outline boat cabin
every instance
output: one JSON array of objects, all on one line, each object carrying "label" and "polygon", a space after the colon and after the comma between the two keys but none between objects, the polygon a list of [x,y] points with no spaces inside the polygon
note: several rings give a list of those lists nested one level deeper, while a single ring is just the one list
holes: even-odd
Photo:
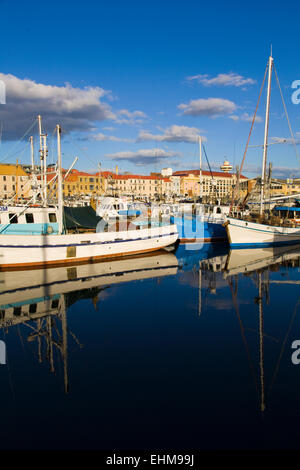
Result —
[{"label": "boat cabin", "polygon": [[38,235],[45,234],[49,235],[54,234],[58,234],[58,224],[57,209],[53,207],[30,206],[26,207],[22,206],[0,206],[0,234],[21,235]]},{"label": "boat cabin", "polygon": [[300,207],[279,206],[278,206],[273,209],[272,213],[273,215],[282,218],[280,219],[290,220],[294,222],[300,223]]}]

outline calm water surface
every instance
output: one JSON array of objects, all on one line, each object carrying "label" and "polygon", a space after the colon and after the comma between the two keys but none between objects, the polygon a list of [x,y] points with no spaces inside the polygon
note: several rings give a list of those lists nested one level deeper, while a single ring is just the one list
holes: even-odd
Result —
[{"label": "calm water surface", "polygon": [[6,345],[6,364],[0,365],[1,405],[0,448],[151,449],[219,449],[300,448],[300,402],[299,398],[300,366],[292,363],[292,342],[300,338],[300,248],[230,251],[226,246],[208,247],[190,250],[188,246],[180,246],[175,254],[163,252],[150,256],[78,267],[6,273],[0,273],[0,338]]}]

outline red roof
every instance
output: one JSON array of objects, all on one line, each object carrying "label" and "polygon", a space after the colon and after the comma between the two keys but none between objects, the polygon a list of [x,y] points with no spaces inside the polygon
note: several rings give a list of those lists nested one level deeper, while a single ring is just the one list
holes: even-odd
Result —
[{"label": "red roof", "polygon": [[[198,176],[199,176],[200,170],[184,170],[180,171],[177,171],[173,173],[173,176],[189,176],[187,175],[192,174]],[[222,172],[212,171],[212,175],[215,177],[223,177],[232,178],[233,176],[233,174],[232,173],[228,173]],[[202,170],[202,175],[205,176],[211,176],[211,172],[206,170]],[[240,175],[240,178],[242,179],[246,179],[248,178],[243,175]]]},{"label": "red roof", "polygon": [[112,175],[113,179],[122,180],[135,179],[154,180],[159,180],[167,182],[170,182],[170,179],[165,177],[160,176],[142,175],[127,174],[125,175]]}]

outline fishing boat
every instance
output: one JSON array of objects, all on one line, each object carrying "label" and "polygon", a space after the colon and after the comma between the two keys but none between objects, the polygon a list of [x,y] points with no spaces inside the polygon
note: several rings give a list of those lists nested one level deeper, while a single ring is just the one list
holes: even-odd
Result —
[{"label": "fishing boat", "polygon": [[[29,204],[22,206],[16,206],[2,207],[0,218],[0,270],[15,269],[26,267],[90,262],[100,259],[127,256],[159,250],[174,245],[178,237],[176,225],[162,222],[154,226],[125,223],[118,223],[113,226],[108,226],[103,219],[97,217],[94,210],[89,207],[88,222],[82,226],[76,217],[69,214],[69,225],[66,224],[65,210],[63,204],[61,152],[61,128],[57,124],[57,151],[58,155],[57,172],[57,205],[50,207],[46,205],[46,195],[43,205]],[[83,208],[68,208],[72,210],[78,209],[86,210]],[[47,194],[44,186],[41,191]]]},{"label": "fishing boat", "polygon": [[[200,165],[199,176],[199,185],[200,203],[183,203],[174,205],[170,211],[171,217],[171,222],[175,223],[178,229],[178,238],[180,243],[194,243],[198,244],[207,243],[223,243],[227,242],[227,236],[225,228],[223,225],[229,212],[229,206],[207,204],[202,204],[203,194],[202,167],[202,139],[199,135],[199,161]],[[212,177],[212,183],[214,183],[213,176]],[[207,156],[205,151],[206,159]]]},{"label": "fishing boat", "polygon": [[146,205],[144,203],[134,202],[124,197],[116,198],[118,197],[102,197],[99,201],[96,211],[97,215],[107,220],[116,219],[123,219],[131,217],[135,217],[139,216],[145,212]]},{"label": "fishing boat", "polygon": [[[235,217],[229,216],[225,224],[229,242],[231,248],[252,248],[295,244],[300,243],[300,228],[299,219],[295,220],[294,213],[292,217],[281,217],[284,211],[287,215],[291,212],[298,212],[298,208],[285,208],[270,210],[265,210],[265,196],[266,174],[267,155],[268,143],[269,118],[270,104],[271,82],[272,71],[274,67],[272,53],[267,64],[268,72],[268,77],[267,96],[265,122],[261,183],[260,198],[260,209],[259,213],[253,213],[246,217]],[[290,127],[292,139],[295,143],[293,134]],[[255,120],[255,114],[253,118],[252,127]],[[285,111],[286,111],[284,100],[283,102]],[[276,77],[279,85],[277,74]],[[246,150],[248,145],[249,139],[248,140]]]}]

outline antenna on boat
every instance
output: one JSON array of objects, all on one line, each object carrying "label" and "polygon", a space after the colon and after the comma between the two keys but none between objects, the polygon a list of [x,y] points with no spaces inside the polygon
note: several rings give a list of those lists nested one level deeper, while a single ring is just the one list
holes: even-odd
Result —
[{"label": "antenna on boat", "polygon": [[57,171],[58,183],[58,217],[59,233],[62,234],[63,232],[63,203],[62,182],[62,172],[61,151],[61,128],[59,124],[56,126],[57,134],[57,141],[58,163]]},{"label": "antenna on boat", "polygon": [[272,70],[273,64],[272,49],[271,45],[271,54],[269,58],[268,65],[268,75],[267,96],[265,122],[264,138],[263,153],[262,171],[261,182],[260,207],[260,215],[264,214],[263,213],[264,188],[265,184],[266,174],[267,150],[268,144],[269,118],[270,102],[271,84]]}]

